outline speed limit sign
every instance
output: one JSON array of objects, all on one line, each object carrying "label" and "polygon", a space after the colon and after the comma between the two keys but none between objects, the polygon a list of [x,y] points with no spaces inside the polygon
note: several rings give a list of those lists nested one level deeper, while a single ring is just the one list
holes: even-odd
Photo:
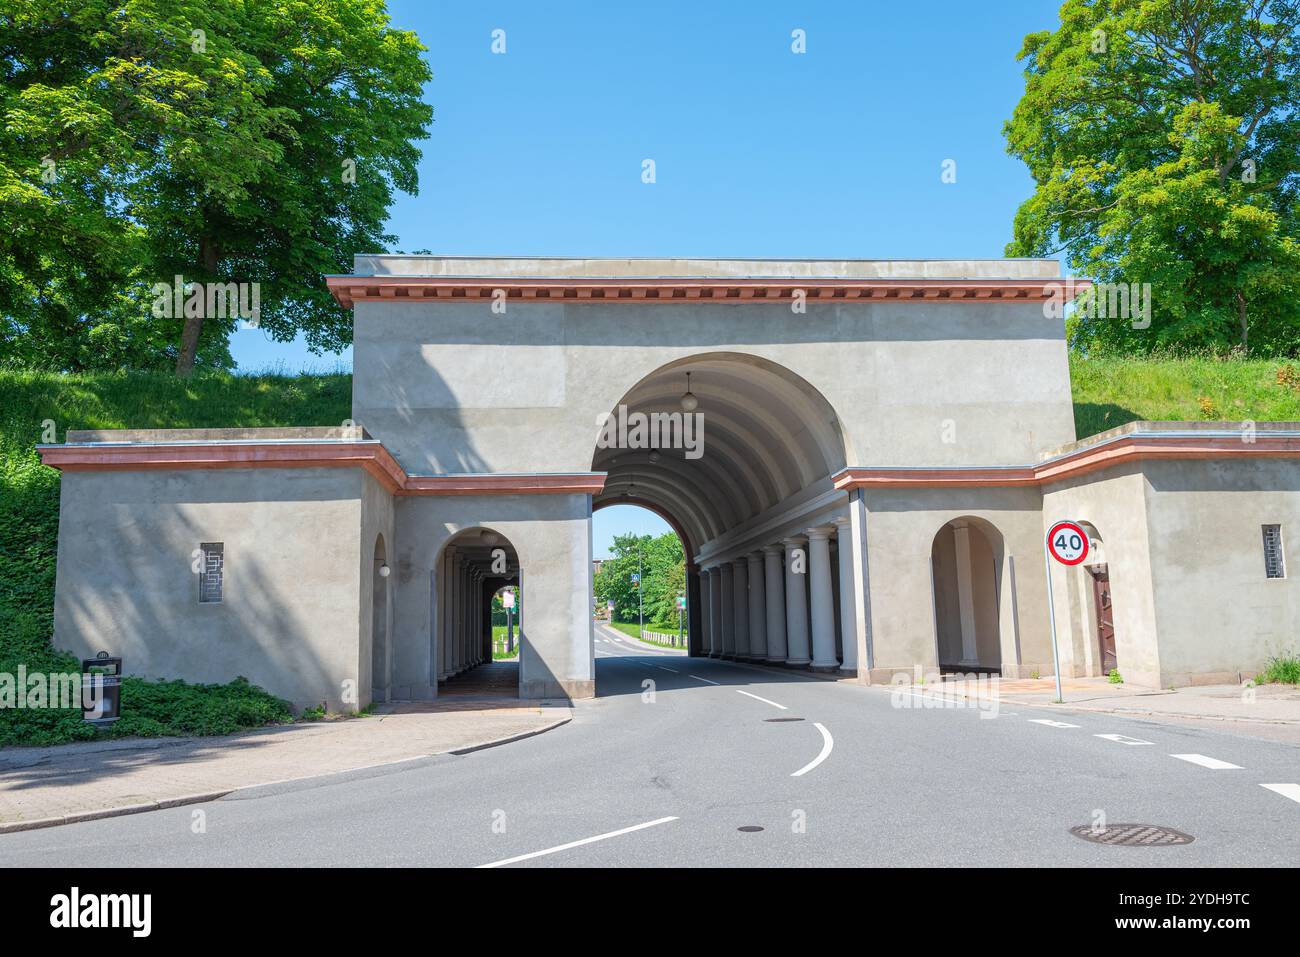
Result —
[{"label": "speed limit sign", "polygon": [[1071,521],[1061,521],[1054,524],[1047,534],[1046,545],[1051,556],[1057,561],[1068,566],[1075,566],[1080,564],[1088,557],[1089,541],[1087,534],[1079,524]]}]

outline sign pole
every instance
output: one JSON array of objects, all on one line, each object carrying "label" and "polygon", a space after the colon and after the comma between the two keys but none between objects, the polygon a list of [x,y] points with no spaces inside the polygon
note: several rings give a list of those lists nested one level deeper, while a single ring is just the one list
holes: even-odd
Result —
[{"label": "sign pole", "polygon": [[1056,624],[1054,610],[1054,601],[1051,568],[1051,559],[1048,552],[1047,541],[1044,541],[1044,557],[1047,586],[1047,592],[1052,644],[1053,661],[1057,698],[1057,703],[1063,703],[1063,697],[1060,670]]},{"label": "sign pole", "polygon": [[1044,557],[1051,636],[1057,698],[1055,703],[1063,703],[1060,662],[1052,583],[1051,564],[1053,559],[1069,567],[1077,566],[1086,560],[1089,550],[1088,536],[1081,523],[1069,520],[1053,522],[1044,539]]}]

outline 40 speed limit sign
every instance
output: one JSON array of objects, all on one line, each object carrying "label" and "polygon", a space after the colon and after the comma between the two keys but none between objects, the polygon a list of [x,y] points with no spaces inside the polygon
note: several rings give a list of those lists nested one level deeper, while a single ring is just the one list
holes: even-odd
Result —
[{"label": "40 speed limit sign", "polygon": [[1089,547],[1088,535],[1080,525],[1071,521],[1057,521],[1047,533],[1046,542],[1047,550],[1056,561],[1068,566],[1075,566],[1080,564],[1087,558]]}]

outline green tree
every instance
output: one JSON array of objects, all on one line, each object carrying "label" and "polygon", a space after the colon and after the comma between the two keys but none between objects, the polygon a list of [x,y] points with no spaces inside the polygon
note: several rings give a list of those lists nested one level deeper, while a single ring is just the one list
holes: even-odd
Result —
[{"label": "green tree", "polygon": [[595,579],[594,588],[598,603],[615,602],[614,619],[624,621],[636,621],[638,617],[638,588],[632,577],[638,572],[638,553],[640,557],[641,581],[641,599],[647,624],[666,625],[676,623],[675,596],[685,593],[685,571],[684,556],[680,541],[674,533],[666,533],[658,537],[629,534],[614,537],[612,557],[605,561]]},{"label": "green tree", "polygon": [[426,136],[433,113],[421,96],[431,74],[415,34],[390,28],[383,0],[82,0],[74,6],[47,0],[8,1],[0,10],[0,205],[6,228],[0,238],[0,348],[60,368],[171,362],[183,376],[199,365],[230,365],[225,345],[236,319],[193,313],[160,318],[152,313],[154,283],[259,283],[259,326],[281,342],[302,331],[314,351],[338,349],[351,340],[351,317],[329,297],[320,276],[350,270],[353,253],[384,249],[393,239],[382,231],[395,189],[415,193],[420,152],[412,143]]},{"label": "green tree", "polygon": [[1300,116],[1300,4],[1292,0],[1066,0],[1058,30],[1029,34],[1019,57],[1026,62],[1026,91],[1005,128],[1009,152],[1025,161],[1038,185],[1017,213],[1008,256],[1044,256],[1064,252],[1070,269],[1104,283],[1151,284],[1151,325],[1084,314],[1070,320],[1071,341],[1085,347],[1118,351],[1255,349],[1261,352],[1295,354],[1300,347]]}]

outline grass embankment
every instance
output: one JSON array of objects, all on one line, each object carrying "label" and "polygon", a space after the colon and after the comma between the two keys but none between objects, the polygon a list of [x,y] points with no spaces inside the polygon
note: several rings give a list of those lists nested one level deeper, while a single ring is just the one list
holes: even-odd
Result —
[{"label": "grass embankment", "polygon": [[1077,434],[1080,439],[1136,420],[1221,421],[1300,421],[1300,361],[1260,360],[1173,359],[1165,360],[1113,359],[1074,359],[1070,362]]},{"label": "grass embankment", "polygon": [[[607,623],[612,627],[644,643],[667,648],[681,647],[670,642],[652,640],[641,637],[640,628],[637,622],[626,622],[612,621]],[[671,634],[676,632],[676,625],[668,626],[669,625],[657,626],[650,622],[646,622],[646,631],[651,632],[657,631],[662,634]]]},{"label": "grass embankment", "polygon": [[[207,375],[185,381],[163,374],[61,376],[47,373],[0,371],[0,673],[15,674],[20,663],[30,672],[77,672],[80,661],[51,647],[60,474],[41,465],[34,448],[52,426],[60,443],[74,429],[256,427],[338,424],[350,415],[351,379],[346,374],[299,377]],[[122,718],[105,733],[115,736],[219,734],[291,719],[288,704],[241,680],[218,686],[127,679],[122,688]],[[0,708],[0,746],[16,744],[43,745],[95,737],[97,733],[73,710]]]}]

